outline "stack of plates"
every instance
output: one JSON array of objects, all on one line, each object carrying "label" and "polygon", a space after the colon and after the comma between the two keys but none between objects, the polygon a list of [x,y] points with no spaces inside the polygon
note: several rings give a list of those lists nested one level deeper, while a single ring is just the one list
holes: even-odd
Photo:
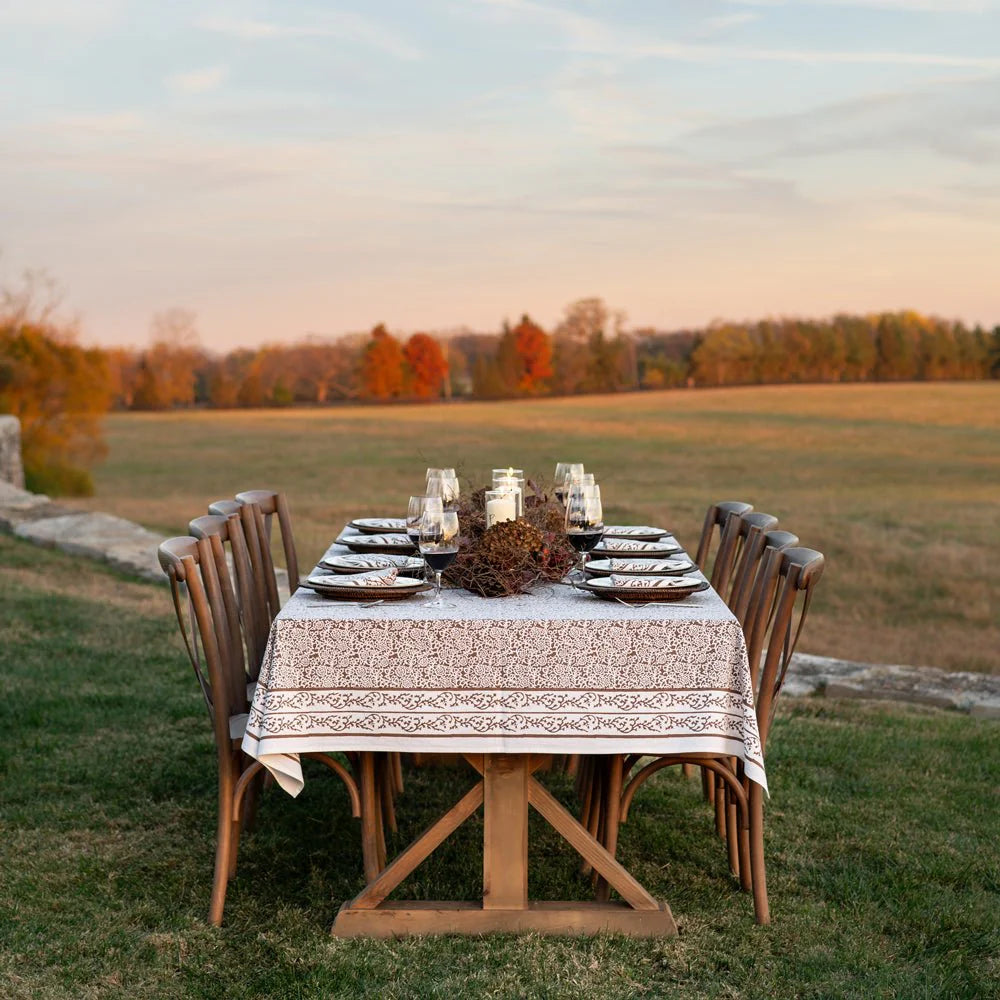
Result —
[{"label": "stack of plates", "polygon": [[613,573],[618,574],[649,576],[671,576],[688,574],[696,570],[696,566],[686,554],[679,557],[659,559],[643,557],[633,559],[623,555],[615,558],[589,561],[586,566],[586,574],[596,576],[609,576]]},{"label": "stack of plates", "polygon": [[383,533],[379,534],[361,534],[345,535],[337,539],[337,543],[346,547],[356,553],[392,553],[411,554],[416,551],[416,547],[405,533]]},{"label": "stack of plates", "polygon": [[332,599],[363,603],[370,601],[391,601],[404,599],[433,588],[423,580],[400,576],[391,584],[372,583],[364,586],[350,583],[344,577],[331,574],[313,574],[302,584],[320,595]]},{"label": "stack of plates", "polygon": [[390,517],[370,517],[368,518],[356,518],[349,523],[348,527],[362,534],[406,533],[406,518]]},{"label": "stack of plates", "polygon": [[679,600],[709,588],[709,582],[694,576],[654,577],[638,577],[630,576],[625,578],[635,583],[631,586],[616,585],[610,577],[598,577],[577,585],[580,589],[584,589],[601,598],[638,604],[654,602],[659,603]]},{"label": "stack of plates", "polygon": [[649,526],[627,525],[606,525],[604,531],[604,539],[627,539],[645,541],[655,541],[665,536],[673,535],[666,529]]},{"label": "stack of plates", "polygon": [[661,558],[683,552],[682,546],[674,540],[667,536],[655,541],[604,537],[593,550],[594,555],[605,557],[628,558]]},{"label": "stack of plates", "polygon": [[320,567],[342,574],[353,574],[382,569],[395,568],[403,574],[417,575],[424,569],[424,560],[415,556],[387,552],[375,554],[356,554],[342,555],[327,553],[319,563]]}]

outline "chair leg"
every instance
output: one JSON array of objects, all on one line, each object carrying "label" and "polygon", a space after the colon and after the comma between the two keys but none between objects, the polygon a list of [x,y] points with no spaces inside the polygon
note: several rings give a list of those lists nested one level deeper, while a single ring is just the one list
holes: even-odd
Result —
[{"label": "chair leg", "polygon": [[762,789],[755,783],[751,783],[750,792],[749,813],[750,829],[749,834],[755,918],[758,924],[766,925],[770,923],[763,844],[763,812]]},{"label": "chair leg", "polygon": [[745,892],[751,892],[753,887],[752,876],[752,869],[750,857],[749,824],[747,818],[741,818],[739,833],[739,874],[741,890]]},{"label": "chair leg", "polygon": [[231,870],[234,866],[235,856],[233,849],[233,831],[239,827],[233,820],[233,791],[235,782],[232,774],[220,773],[219,783],[216,854],[209,913],[209,922],[215,926],[221,926],[227,888]]},{"label": "chair leg", "polygon": [[721,839],[726,837],[725,794],[725,784],[722,777],[713,773],[712,778],[714,786],[714,794],[713,799],[715,811],[716,832]]},{"label": "chair leg", "polygon": [[739,876],[741,871],[740,864],[740,851],[737,812],[737,804],[734,797],[727,788],[724,795],[726,815],[726,838],[730,870],[733,875]]},{"label": "chair leg", "polygon": [[703,798],[710,803],[714,802],[715,786],[715,779],[714,775],[709,769],[702,767],[701,771]]},{"label": "chair leg", "polygon": [[395,794],[402,794],[404,790],[404,784],[400,752],[394,752],[389,755],[391,764],[392,783]]},{"label": "chair leg", "polygon": [[265,779],[271,775],[264,769],[256,775],[252,780],[244,795],[241,811],[241,826],[243,831],[252,831],[255,827],[259,802],[264,786]]}]

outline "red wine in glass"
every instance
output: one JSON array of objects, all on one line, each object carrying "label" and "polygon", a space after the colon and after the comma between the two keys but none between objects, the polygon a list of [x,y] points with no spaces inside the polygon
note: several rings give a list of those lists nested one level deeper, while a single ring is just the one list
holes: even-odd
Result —
[{"label": "red wine in glass", "polygon": [[597,545],[604,533],[604,528],[597,529],[571,530],[567,531],[567,536],[570,542],[578,552],[589,552]]},{"label": "red wine in glass", "polygon": [[429,567],[436,573],[443,572],[453,563],[457,556],[458,550],[456,549],[452,551],[427,551],[423,552],[423,556]]}]

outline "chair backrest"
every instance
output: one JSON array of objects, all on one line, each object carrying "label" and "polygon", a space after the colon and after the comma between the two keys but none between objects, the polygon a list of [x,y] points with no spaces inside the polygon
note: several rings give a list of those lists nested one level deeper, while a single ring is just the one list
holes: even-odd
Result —
[{"label": "chair backrest", "polygon": [[248,711],[245,670],[242,644],[232,642],[234,633],[231,616],[235,611],[235,596],[225,592],[210,541],[189,536],[180,536],[165,540],[158,548],[159,563],[169,580],[177,619],[192,666],[198,679],[213,722],[213,728],[219,756],[231,754],[230,717]]},{"label": "chair backrest", "polygon": [[[192,519],[188,526],[190,534],[196,538],[208,540],[221,578],[230,576],[230,559],[235,578],[235,591],[238,603],[238,624],[242,623],[247,655],[246,660],[248,677],[253,680],[257,679],[267,644],[270,621],[263,582],[254,574],[239,511],[241,507],[233,501],[237,511],[226,516],[219,514],[208,514]],[[238,634],[233,641],[240,640]]]},{"label": "chair backrest", "polygon": [[269,598],[274,605],[274,615],[279,609],[277,586],[270,546],[273,518],[277,517],[288,580],[289,592],[294,594],[299,584],[298,563],[289,509],[286,499],[282,494],[268,490],[253,490],[238,493],[235,499],[244,507],[249,508],[251,516],[243,521],[250,542],[248,526],[251,521],[256,526],[261,552],[261,564],[266,574]]},{"label": "chair backrest", "polygon": [[769,552],[773,550],[782,550],[799,544],[799,537],[792,532],[781,530],[758,532],[752,528],[744,544],[728,598],[730,608],[741,624],[745,624],[757,576]]},{"label": "chair backrest", "polygon": [[233,514],[239,514],[241,506],[235,499],[224,499],[213,502],[208,505],[208,513],[214,515],[229,516]]},{"label": "chair backrest", "polygon": [[762,748],[766,743],[777,700],[791,659],[804,626],[814,590],[822,575],[825,562],[823,554],[815,550],[802,547],[768,550],[758,575],[745,628],[752,681],[755,693],[757,718]]},{"label": "chair backrest", "polygon": [[719,548],[712,568],[711,583],[716,590],[729,604],[732,582],[738,575],[737,563],[741,560],[749,542],[755,547],[764,533],[777,527],[778,519],[772,515],[755,511],[751,511],[740,514],[730,513],[726,518],[722,529]]},{"label": "chair backrest", "polygon": [[695,560],[699,568],[708,575],[706,569],[715,538],[721,535],[725,524],[730,515],[740,516],[753,510],[752,504],[739,501],[721,501],[710,506],[707,510]]}]

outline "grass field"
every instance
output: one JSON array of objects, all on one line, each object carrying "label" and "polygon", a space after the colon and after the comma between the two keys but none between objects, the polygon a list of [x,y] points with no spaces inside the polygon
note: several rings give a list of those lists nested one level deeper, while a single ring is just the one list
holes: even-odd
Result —
[{"label": "grass field", "polygon": [[[645,785],[622,832],[621,859],[654,893],[670,901],[682,933],[672,940],[503,938],[337,941],[327,935],[337,907],[361,888],[359,833],[338,780],[313,766],[299,800],[272,788],[262,802],[258,829],[245,840],[221,931],[205,924],[213,858],[215,776],[209,723],[163,589],[0,535],[0,784],[0,995],[7,1000],[338,998],[682,998],[982,998],[1000,995],[1000,859],[996,838],[1000,752],[996,724],[938,711],[828,702],[789,702],[778,716],[769,752],[768,864],[773,925],[754,926],[751,899],[734,885],[697,785],[664,772]],[[402,887],[419,898],[474,898],[481,890],[480,827],[466,825]],[[397,849],[468,784],[458,772],[427,769],[407,774]],[[545,898],[587,898],[570,851],[540,825],[532,825],[533,894]]]},{"label": "grass field", "polygon": [[474,482],[484,482],[493,466],[519,465],[537,477],[549,476],[557,459],[582,460],[599,478],[609,521],[664,524],[693,547],[708,502],[728,498],[749,500],[828,555],[829,565],[803,641],[803,650],[867,661],[927,664],[950,668],[1000,673],[1000,383],[768,387],[495,403],[277,411],[113,415],[106,423],[110,457],[97,473],[97,495],[85,503],[175,534],[210,501],[257,485],[281,489],[290,496],[302,564],[311,565],[347,518],[364,514],[403,514],[408,494],[420,488],[427,465],[453,465]]}]

